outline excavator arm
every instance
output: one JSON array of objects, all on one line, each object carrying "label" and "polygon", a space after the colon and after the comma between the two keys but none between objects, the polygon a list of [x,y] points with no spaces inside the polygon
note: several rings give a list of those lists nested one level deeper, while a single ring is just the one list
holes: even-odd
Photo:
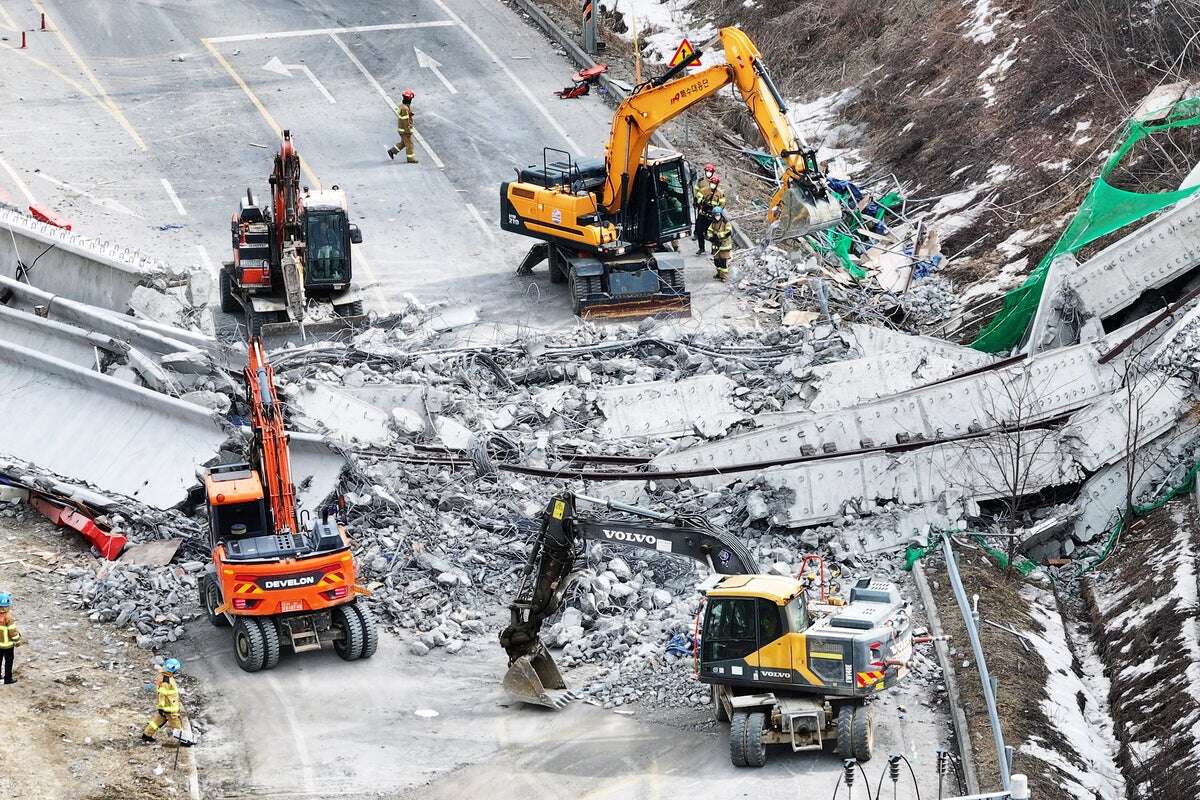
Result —
[{"label": "excavator arm", "polygon": [[[510,607],[510,622],[499,638],[509,658],[509,669],[504,679],[504,688],[512,695],[525,702],[559,709],[574,699],[539,635],[543,622],[559,610],[570,581],[578,545],[587,540],[628,545],[663,554],[690,558],[721,574],[756,574],[759,568],[752,555],[737,538],[708,526],[702,518],[676,517],[618,503],[609,502],[567,492],[552,499],[543,514],[539,534],[530,553],[520,587]],[[575,505],[577,499],[641,516],[649,522],[609,521],[576,515]]]},{"label": "excavator arm", "polygon": [[256,337],[250,340],[245,377],[255,443],[255,455],[272,513],[275,532],[297,532],[294,486],[292,482],[287,435],[280,402],[275,387],[273,369],[267,359],[262,340]]},{"label": "excavator arm", "polygon": [[631,192],[633,178],[655,130],[733,82],[749,110],[768,150],[786,165],[780,186],[770,201],[769,220],[782,220],[789,233],[810,232],[836,225],[841,219],[841,207],[828,193],[816,163],[814,150],[801,140],[787,116],[787,106],[753,41],[740,29],[728,27],[718,33],[727,62],[683,77],[676,77],[703,55],[703,49],[659,78],[640,86],[617,108],[606,152],[607,179],[601,198],[601,205],[610,215],[619,212]]}]

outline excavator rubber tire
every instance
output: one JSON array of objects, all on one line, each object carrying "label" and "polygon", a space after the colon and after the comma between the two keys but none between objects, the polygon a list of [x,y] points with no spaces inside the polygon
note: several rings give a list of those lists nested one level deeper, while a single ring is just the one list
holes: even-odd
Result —
[{"label": "excavator rubber tire", "polygon": [[226,269],[222,268],[219,273],[220,305],[221,311],[227,313],[236,313],[241,307],[233,294],[232,287],[232,277]]},{"label": "excavator rubber tire", "polygon": [[252,617],[238,617],[235,623],[233,632],[235,657],[240,668],[247,672],[257,672],[263,668],[265,656],[265,644],[263,630],[256,619]]},{"label": "excavator rubber tire", "polygon": [[264,657],[263,670],[273,669],[277,665],[280,657],[280,640],[278,628],[273,618],[259,620],[264,636]]},{"label": "excavator rubber tire", "polygon": [[837,740],[836,753],[843,758],[852,758],[853,746],[853,735],[855,711],[855,705],[851,703],[844,703],[838,707],[836,724],[837,734]]},{"label": "excavator rubber tire", "polygon": [[573,313],[577,316],[581,315],[583,308],[582,303],[587,294],[588,282],[586,279],[580,279],[572,269],[569,275],[569,289],[572,300],[572,307]]},{"label": "excavator rubber tire", "polygon": [[337,316],[346,318],[362,316],[364,312],[363,309],[363,304],[361,300],[357,300],[347,304],[334,307],[334,311]]},{"label": "excavator rubber tire", "polygon": [[205,610],[209,623],[216,627],[229,627],[230,623],[227,617],[223,614],[214,611],[221,604],[221,600],[218,586],[207,576],[202,576],[198,583],[198,589],[200,604]]},{"label": "excavator rubber tire", "polygon": [[352,661],[360,658],[363,651],[363,624],[353,605],[343,604],[332,609],[332,622],[334,626],[340,628],[343,633],[342,638],[334,640],[334,649],[343,660]]},{"label": "excavator rubber tire", "polygon": [[369,659],[375,654],[378,646],[378,631],[373,614],[368,606],[364,602],[360,601],[354,604],[353,609],[360,618],[363,634],[363,643],[360,658]]},{"label": "excavator rubber tire", "polygon": [[861,763],[869,761],[872,755],[874,740],[874,717],[873,708],[867,704],[855,708],[851,737],[851,751],[850,755]]},{"label": "excavator rubber tire", "polygon": [[746,765],[752,767],[763,767],[766,762],[766,747],[764,740],[766,716],[763,712],[752,712],[748,716],[745,728],[745,745],[744,750]]},{"label": "excavator rubber tire", "polygon": [[730,722],[730,718],[727,712],[724,704],[721,700],[721,692],[719,686],[714,684],[710,686],[711,692],[711,700],[713,704],[713,709],[714,717],[717,722],[724,723]]},{"label": "excavator rubber tire", "polygon": [[748,716],[747,712],[734,712],[731,718],[729,736],[729,743],[731,763],[736,767],[747,767],[745,752],[745,738]]}]

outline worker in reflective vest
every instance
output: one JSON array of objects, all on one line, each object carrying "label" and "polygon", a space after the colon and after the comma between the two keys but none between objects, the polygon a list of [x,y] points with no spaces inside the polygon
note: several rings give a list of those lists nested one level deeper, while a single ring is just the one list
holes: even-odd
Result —
[{"label": "worker in reflective vest", "polygon": [[733,235],[732,227],[725,215],[723,207],[718,206],[713,209],[713,221],[708,231],[708,236],[713,245],[713,258],[715,266],[715,277],[724,282],[728,276],[728,263],[732,253],[733,245],[732,241]]},{"label": "worker in reflective vest", "polygon": [[3,676],[3,684],[11,684],[15,683],[12,673],[16,646],[23,644],[21,635],[17,628],[11,609],[12,600],[10,595],[6,593],[0,593],[0,670]]},{"label": "worker in reflective vest", "polygon": [[175,677],[181,669],[181,662],[174,658],[168,658],[159,670],[154,686],[156,697],[156,710],[143,731],[142,740],[148,742],[153,741],[155,735],[164,724],[171,728],[176,739],[186,745],[182,738],[181,704]]},{"label": "worker in reflective vest", "polygon": [[414,153],[413,140],[414,131],[413,127],[414,119],[412,108],[412,102],[415,96],[414,92],[410,89],[403,92],[401,105],[394,110],[397,116],[397,129],[400,140],[394,145],[388,148],[389,159],[394,159],[401,149],[405,150],[408,163],[417,163]]}]

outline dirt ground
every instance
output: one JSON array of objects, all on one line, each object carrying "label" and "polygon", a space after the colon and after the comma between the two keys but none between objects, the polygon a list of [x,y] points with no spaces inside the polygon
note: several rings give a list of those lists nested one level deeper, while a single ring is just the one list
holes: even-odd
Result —
[{"label": "dirt ground", "polygon": [[[1064,743],[1060,734],[1049,722],[1039,708],[1048,674],[1045,664],[1037,654],[1023,650],[1015,636],[989,625],[981,625],[981,639],[990,673],[999,679],[998,709],[1007,743],[1015,747],[1035,736],[1051,748]],[[998,785],[999,780],[991,731],[979,676],[964,626],[942,561],[930,559],[925,567],[949,645],[975,757],[981,787]],[[1007,580],[999,568],[983,562],[979,550],[960,557],[960,572],[968,595],[980,594],[980,618],[1016,629],[1039,630],[1019,593],[1023,581],[1017,576]],[[1072,795],[1063,788],[1047,764],[1036,759],[1024,758],[1018,753],[1014,769],[1029,776],[1031,794],[1041,800],[1072,800]]]},{"label": "dirt ground", "polygon": [[[12,507],[0,503],[0,591],[12,593],[14,617],[26,643],[16,651],[15,685],[0,686],[0,702],[3,706],[0,742],[0,796],[42,800],[119,800],[188,797],[191,751],[181,750],[176,768],[174,747],[139,742],[140,732],[153,708],[153,695],[142,686],[153,679],[152,654],[136,648],[130,635],[89,621],[87,613],[66,606],[66,571],[95,560],[73,531],[61,531],[22,508],[15,518],[7,516]],[[188,704],[188,682],[182,682],[184,704]]]}]

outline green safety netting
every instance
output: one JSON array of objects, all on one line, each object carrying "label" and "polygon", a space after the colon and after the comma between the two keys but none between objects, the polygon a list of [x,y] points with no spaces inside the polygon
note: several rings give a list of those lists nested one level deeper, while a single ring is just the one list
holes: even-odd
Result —
[{"label": "green safety netting", "polygon": [[853,219],[853,225],[843,224],[836,228],[805,237],[817,252],[834,255],[850,275],[857,280],[867,277],[868,273],[851,260],[850,255],[855,241],[851,234],[842,229],[855,230],[864,226],[867,219],[881,221],[889,209],[903,203],[903,197],[894,191],[874,200],[875,210],[870,216],[858,209],[857,204],[849,193],[840,192],[831,188],[831,192],[836,196],[843,207],[844,214],[849,213]]},{"label": "green safety netting", "polygon": [[1100,553],[1083,568],[1083,573],[1092,570],[1110,557],[1126,525],[1134,518],[1142,517],[1158,509],[1179,495],[1192,492],[1195,487],[1197,474],[1200,470],[1200,460],[1196,460],[1187,473],[1183,481],[1148,503],[1133,505],[1132,515],[1123,515],[1107,532],[1104,545]]},{"label": "green safety netting", "polygon": [[[915,563],[934,550],[941,547],[942,532],[932,531],[926,545],[910,544],[906,550],[904,567],[905,571],[911,571]],[[982,535],[972,534],[971,538],[976,542],[1000,569],[1007,569],[1008,559],[1004,552],[988,544]],[[1024,577],[1037,568],[1037,564],[1023,556],[1019,556],[1013,568]]]},{"label": "green safety netting", "polygon": [[1009,292],[1000,311],[981,332],[971,346],[985,352],[994,353],[1012,349],[1020,343],[1036,311],[1050,262],[1058,255],[1077,252],[1089,243],[1194,194],[1200,186],[1169,192],[1146,194],[1117,189],[1106,181],[1134,146],[1144,138],[1170,129],[1200,125],[1200,97],[1177,102],[1160,122],[1148,124],[1132,120],[1127,126],[1123,142],[1106,162],[1100,174],[1068,227],[1021,286]]}]

